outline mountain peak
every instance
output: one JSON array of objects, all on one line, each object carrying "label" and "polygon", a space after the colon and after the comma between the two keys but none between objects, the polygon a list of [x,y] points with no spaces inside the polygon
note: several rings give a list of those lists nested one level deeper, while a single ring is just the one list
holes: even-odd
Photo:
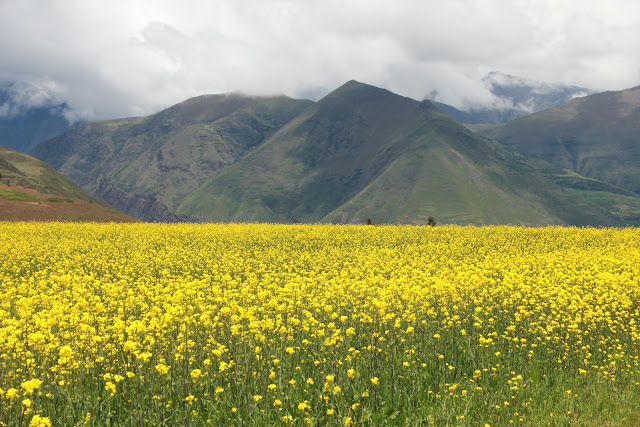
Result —
[{"label": "mountain peak", "polygon": [[334,97],[347,93],[354,91],[364,90],[371,89],[380,89],[373,86],[354,80],[350,80],[345,83],[326,95],[323,99]]},{"label": "mountain peak", "polygon": [[418,101],[396,94],[388,90],[354,80],[350,80],[344,84],[328,94],[317,103],[321,106],[332,102],[346,103],[353,105],[371,104],[387,102],[394,100],[393,102],[408,102],[412,104],[418,104]]}]

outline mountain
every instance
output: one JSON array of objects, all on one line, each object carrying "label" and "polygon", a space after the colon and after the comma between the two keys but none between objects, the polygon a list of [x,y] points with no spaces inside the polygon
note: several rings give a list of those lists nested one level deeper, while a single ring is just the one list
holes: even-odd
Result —
[{"label": "mountain", "polygon": [[[611,224],[629,221],[611,214],[609,210],[542,176],[519,158],[509,157],[497,144],[476,136],[427,102],[419,102],[396,95],[388,91],[352,81],[339,88],[312,106],[247,155],[230,165],[185,199],[178,209],[178,213],[194,220],[245,221],[363,223],[368,217],[379,223],[426,223],[429,215],[437,217],[441,222],[467,224],[499,223],[538,224]],[[634,210],[640,212],[640,201],[630,197]],[[612,195],[618,204],[624,196]]]},{"label": "mountain", "polygon": [[505,123],[516,118],[550,108],[562,105],[572,99],[594,93],[590,89],[574,86],[547,83],[497,72],[491,72],[482,79],[483,84],[496,98],[491,106],[471,107],[466,112],[444,103],[432,101],[441,110],[461,123],[476,124],[486,123],[495,124]]},{"label": "mountain", "polygon": [[12,93],[13,85],[7,83],[0,85],[0,145],[26,152],[37,144],[60,134],[71,126],[63,114],[67,108],[66,104],[45,105],[29,107],[21,106],[13,100]]},{"label": "mountain", "polygon": [[210,178],[264,140],[310,105],[312,101],[292,99],[284,96],[272,97],[250,97],[239,94],[207,95],[193,98],[154,115],[146,117],[85,123],[37,146],[30,152],[36,157],[44,160],[95,196],[107,201],[128,214],[149,221],[179,221],[189,219],[176,214],[176,209],[184,197],[194,191]]},{"label": "mountain", "polygon": [[495,141],[480,137],[445,114],[428,101],[420,102],[352,80],[316,102],[280,97],[258,98],[235,94],[196,97],[149,117],[85,123],[35,147],[31,153],[46,161],[94,195],[102,198],[131,215],[150,221],[250,221],[364,223],[368,217],[376,223],[424,224],[433,215],[442,223],[477,224],[528,224],[615,225],[640,224],[640,197],[625,190],[563,170],[545,162],[508,151]]},{"label": "mountain", "polygon": [[0,221],[15,220],[27,221],[36,220],[81,221],[105,221],[128,222],[136,220],[116,210],[104,202],[93,197],[64,177],[47,164],[23,153],[0,145]]},{"label": "mountain", "polygon": [[568,169],[586,177],[593,178],[630,191],[640,195],[640,86],[626,90],[600,93],[575,99],[560,107],[543,111],[514,120],[504,125],[495,127],[485,127],[477,131],[481,134],[496,139],[510,149],[526,155],[542,159],[561,168]]}]

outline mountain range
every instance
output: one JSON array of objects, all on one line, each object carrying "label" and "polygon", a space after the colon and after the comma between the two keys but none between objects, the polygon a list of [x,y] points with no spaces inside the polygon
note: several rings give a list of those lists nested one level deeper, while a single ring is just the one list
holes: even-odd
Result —
[{"label": "mountain range", "polygon": [[316,102],[281,97],[253,97],[237,94],[199,96],[151,116],[81,124],[35,147],[30,153],[45,161],[92,194],[128,214],[145,221],[247,221],[363,223],[369,218],[378,223],[424,224],[431,215],[443,223],[476,224],[511,223],[529,225],[560,224],[583,225],[640,225],[640,197],[633,191],[596,178],[585,177],[575,171],[539,158],[515,152],[496,142],[475,134],[427,101],[420,102],[352,80]]}]

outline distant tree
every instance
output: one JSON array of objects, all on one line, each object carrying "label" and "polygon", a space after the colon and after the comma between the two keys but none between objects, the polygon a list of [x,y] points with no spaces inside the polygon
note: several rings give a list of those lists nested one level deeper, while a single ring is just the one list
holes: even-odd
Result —
[{"label": "distant tree", "polygon": [[428,219],[427,225],[430,226],[435,226],[437,225],[437,221],[433,216],[429,216]]},{"label": "distant tree", "polygon": [[371,219],[369,218],[367,218],[367,225],[373,225],[373,223]]}]

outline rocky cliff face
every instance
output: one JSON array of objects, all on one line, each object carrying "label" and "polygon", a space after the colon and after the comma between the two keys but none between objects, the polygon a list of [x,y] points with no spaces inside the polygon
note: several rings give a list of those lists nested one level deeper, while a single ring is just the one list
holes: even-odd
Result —
[{"label": "rocky cliff face", "polygon": [[188,220],[186,217],[172,213],[166,205],[159,201],[154,195],[148,194],[135,194],[121,188],[117,184],[104,179],[99,184],[96,192],[96,196],[104,200],[109,200],[112,205],[121,211],[125,211],[135,218],[143,218],[147,221],[154,222],[183,222]]}]

